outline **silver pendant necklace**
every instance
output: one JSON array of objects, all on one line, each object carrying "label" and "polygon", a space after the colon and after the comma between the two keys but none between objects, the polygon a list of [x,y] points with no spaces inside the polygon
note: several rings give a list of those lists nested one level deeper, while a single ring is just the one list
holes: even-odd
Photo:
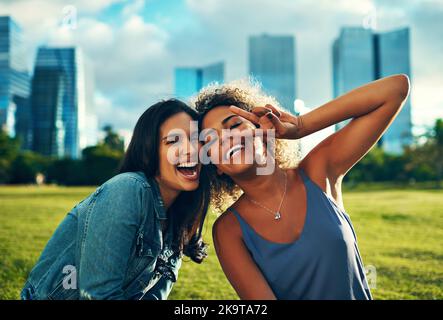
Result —
[{"label": "silver pendant necklace", "polygon": [[274,211],[270,209],[256,201],[252,199],[245,195],[248,200],[254,204],[260,207],[273,214],[274,216],[274,220],[278,221],[279,220],[281,219],[281,215],[280,210],[286,194],[287,186],[287,176],[286,171],[283,171],[285,175],[285,186],[283,195],[278,208],[277,207],[277,211]]}]

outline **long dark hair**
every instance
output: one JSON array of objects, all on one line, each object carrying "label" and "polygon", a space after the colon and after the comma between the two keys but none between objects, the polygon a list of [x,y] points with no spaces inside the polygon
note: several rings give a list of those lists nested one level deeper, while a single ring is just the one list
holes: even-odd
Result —
[{"label": "long dark hair", "polygon": [[[172,116],[178,113],[184,112],[189,115],[192,119],[197,120],[198,118],[197,112],[181,101],[176,99],[171,99],[158,102],[147,109],[138,120],[135,127],[132,138],[120,167],[119,173],[142,171],[146,177],[153,177],[158,174],[159,166],[160,128],[165,121]],[[209,187],[209,182],[206,171],[203,165],[200,175],[200,181],[199,186],[196,190],[188,192],[182,191],[168,210],[170,214],[174,214],[174,239],[173,244],[176,250],[181,250],[195,262],[200,263],[206,256],[206,250],[207,246],[202,240],[201,234],[209,203],[210,196]]]}]

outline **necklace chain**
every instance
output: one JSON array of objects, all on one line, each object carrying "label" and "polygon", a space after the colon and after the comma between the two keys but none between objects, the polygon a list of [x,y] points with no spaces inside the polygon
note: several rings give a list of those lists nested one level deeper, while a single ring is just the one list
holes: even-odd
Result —
[{"label": "necklace chain", "polygon": [[280,210],[283,202],[284,201],[287,189],[287,175],[285,171],[283,171],[285,175],[285,185],[283,194],[279,205],[277,211],[273,211],[257,201],[246,196],[246,199],[258,206],[273,214],[275,220],[280,220],[281,216]]}]

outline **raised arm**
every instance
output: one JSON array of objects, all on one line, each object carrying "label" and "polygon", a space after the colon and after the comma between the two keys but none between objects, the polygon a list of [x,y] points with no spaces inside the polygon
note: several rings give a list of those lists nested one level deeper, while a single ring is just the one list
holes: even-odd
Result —
[{"label": "raised arm", "polygon": [[241,231],[238,222],[233,215],[229,213],[225,213],[214,223],[213,230],[213,236],[214,244],[219,261],[227,278],[241,299],[246,300],[275,300],[276,298],[263,275],[253,260],[244,243],[241,236]]},{"label": "raised arm", "polygon": [[299,132],[299,137],[302,137],[347,119],[353,118],[348,124],[322,141],[316,148],[321,149],[320,156],[324,157],[324,161],[329,178],[334,181],[343,176],[374,146],[397,116],[409,94],[409,78],[405,75],[395,75],[378,80],[353,90],[337,98],[302,116],[303,126]]},{"label": "raised arm", "polygon": [[353,90],[301,116],[295,116],[277,109],[270,105],[255,108],[249,112],[233,106],[231,111],[259,125],[264,129],[276,129],[276,138],[291,139],[298,139],[345,120],[353,118],[346,126],[325,139],[314,149],[316,156],[323,159],[316,159],[316,163],[324,164],[329,180],[336,181],[347,173],[372,147],[380,138],[397,116],[408,96],[410,87],[409,79],[406,75],[400,74],[377,80]]}]

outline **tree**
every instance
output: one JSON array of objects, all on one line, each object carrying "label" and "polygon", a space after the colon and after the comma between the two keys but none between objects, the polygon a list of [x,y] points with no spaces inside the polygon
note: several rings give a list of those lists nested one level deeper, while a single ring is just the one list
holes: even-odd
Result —
[{"label": "tree", "polygon": [[116,133],[113,131],[112,126],[108,125],[107,125],[103,127],[103,131],[105,131],[106,135],[104,139],[103,143],[113,150],[124,152],[124,142],[122,138]]},{"label": "tree", "polygon": [[20,144],[19,140],[9,137],[5,130],[0,129],[0,183],[8,183],[11,177],[11,165],[19,153],[20,148]]},{"label": "tree", "polygon": [[84,171],[87,176],[87,184],[91,185],[95,185],[100,184],[104,182],[109,179],[116,174],[120,163],[123,157],[123,152],[118,150],[113,149],[107,144],[99,144],[99,145],[86,148],[83,151],[83,165]]},{"label": "tree", "polygon": [[417,143],[417,142],[405,149],[405,152],[409,160],[405,167],[405,171],[411,176],[420,181],[432,180],[436,181],[436,186],[441,189],[442,185],[443,173],[443,119],[437,119],[434,127],[424,134],[421,135],[417,138],[424,138],[425,142],[421,144]]},{"label": "tree", "polygon": [[36,177],[38,173],[45,173],[51,161],[51,159],[42,155],[35,153],[31,151],[23,151],[15,158],[11,165],[11,174],[9,182],[14,184],[23,183],[36,183]]}]

